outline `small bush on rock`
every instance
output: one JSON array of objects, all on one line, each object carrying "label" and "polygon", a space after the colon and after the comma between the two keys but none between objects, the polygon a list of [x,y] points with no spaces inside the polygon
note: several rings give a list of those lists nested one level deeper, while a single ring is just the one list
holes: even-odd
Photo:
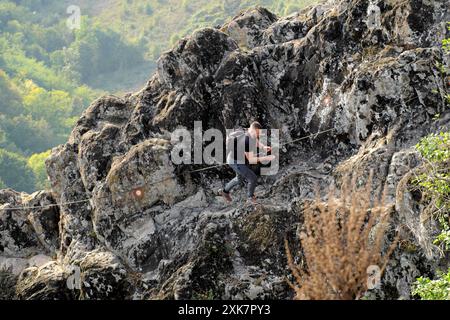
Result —
[{"label": "small bush on rock", "polygon": [[450,228],[449,224],[450,202],[450,132],[442,132],[438,134],[432,134],[424,138],[416,145],[416,149],[420,152],[424,160],[424,164],[414,171],[414,177],[412,180],[412,185],[421,192],[422,197],[422,201],[426,206],[424,211],[425,216],[432,217],[440,222],[442,232],[436,238],[434,243],[439,246],[444,250],[450,250]]},{"label": "small bush on rock", "polygon": [[442,274],[435,280],[431,280],[428,278],[424,278],[422,277],[418,278],[413,288],[412,294],[419,296],[422,300],[450,300],[450,268],[447,274]]},{"label": "small bush on rock", "polygon": [[384,246],[392,205],[385,205],[383,200],[371,201],[371,182],[367,183],[363,190],[356,190],[354,181],[345,183],[341,189],[341,196],[337,197],[332,189],[330,190],[327,202],[322,201],[319,197],[304,208],[305,231],[301,233],[300,238],[304,257],[302,265],[296,264],[286,241],[286,247],[289,265],[295,279],[295,284],[289,282],[291,287],[295,290],[295,299],[328,300],[351,300],[361,298],[368,288],[368,267],[377,266],[382,274],[389,257],[396,245],[396,240],[388,249]]}]

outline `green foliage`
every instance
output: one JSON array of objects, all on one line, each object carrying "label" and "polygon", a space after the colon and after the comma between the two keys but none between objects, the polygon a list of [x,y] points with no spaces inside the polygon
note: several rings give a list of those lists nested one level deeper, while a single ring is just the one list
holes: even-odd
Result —
[{"label": "green foliage", "polygon": [[75,87],[64,74],[59,74],[55,71],[45,66],[45,65],[42,61],[38,61],[34,58],[27,57],[24,52],[17,49],[8,48],[3,54],[3,65],[0,64],[0,68],[2,68],[10,75],[14,75],[21,79],[32,79],[37,85],[49,90],[53,89],[69,91]]},{"label": "green foliage", "polygon": [[[443,40],[443,48],[446,53],[449,53],[450,51],[450,38],[447,38]],[[447,28],[450,32],[450,22],[447,22]]]},{"label": "green foliage", "polygon": [[69,93],[61,90],[54,90],[48,91],[33,84],[33,82],[28,81],[24,90],[23,104],[28,114],[37,120],[44,120],[48,123],[53,125],[53,127],[57,133],[64,133],[71,129],[64,126],[63,120],[72,114],[72,99]]},{"label": "green foliage", "polygon": [[134,65],[139,65],[143,63],[143,56],[142,51],[138,45],[127,43],[120,34],[112,30],[103,28],[97,24],[92,24],[88,19],[84,19],[81,29],[76,32],[75,40],[67,50],[63,50],[63,54],[64,60],[72,72],[79,75],[82,82],[89,84],[100,74],[110,73],[114,70],[124,71]]},{"label": "green foliage", "polygon": [[6,142],[1,145],[2,147],[24,155],[29,155],[36,152],[42,152],[42,150],[46,150],[58,144],[63,143],[66,138],[64,134],[59,136],[55,134],[48,123],[44,120],[34,120],[30,115],[21,115],[21,116],[10,118],[10,119],[0,116],[0,128],[4,128],[6,138]]},{"label": "green foliage", "polygon": [[310,0],[289,0],[285,1],[280,1],[279,4],[279,10],[282,15],[289,15],[295,12],[297,12],[306,7],[317,2],[318,1]]},{"label": "green foliage", "polygon": [[0,179],[8,186],[13,188],[18,191],[32,192],[34,188],[35,181],[33,172],[31,170],[28,166],[25,158],[17,154],[1,149],[0,150]]},{"label": "green foliage", "polygon": [[153,9],[150,3],[147,3],[145,10],[145,13],[150,16],[154,13]]},{"label": "green foliage", "polygon": [[417,295],[423,300],[450,300],[450,268],[447,274],[442,274],[435,280],[430,280],[429,278],[425,278],[421,277],[417,279],[412,291],[413,295]]},{"label": "green foliage", "polygon": [[7,1],[4,1],[0,2],[0,27],[2,30],[7,27],[9,21],[24,19],[30,20],[32,17],[29,11],[25,7],[16,5],[14,2]]},{"label": "green foliage", "polygon": [[49,184],[48,179],[45,163],[45,160],[50,156],[51,152],[51,150],[48,151],[43,153],[37,154],[35,154],[28,159],[28,165],[32,170],[35,176],[36,182],[36,189],[40,190],[47,189],[49,188]]},{"label": "green foliage", "polygon": [[441,246],[445,250],[450,250],[450,229],[449,225],[450,199],[450,132],[442,132],[438,134],[432,134],[424,138],[416,145],[416,149],[420,152],[426,162],[421,171],[413,181],[421,190],[424,198],[436,219],[440,222],[442,230],[433,243]]},{"label": "green foliage", "polygon": [[[427,208],[438,221],[441,227],[441,232],[435,239],[433,243],[440,246],[445,251],[450,250],[450,227],[449,223],[450,209],[450,132],[442,132],[438,134],[432,134],[424,138],[416,145],[416,149],[420,152],[426,163],[422,166],[421,171],[412,182],[418,186],[422,192],[424,201],[428,203]],[[448,93],[446,78],[449,71],[444,64],[438,62],[437,66],[441,73],[445,84],[444,86]],[[442,45],[445,54],[450,54],[450,39],[444,39]],[[428,279],[424,279],[420,278],[419,283],[424,286],[432,282]],[[446,93],[447,104],[450,104],[450,94]],[[435,115],[435,119],[439,119],[440,115]],[[448,24],[448,30],[450,30],[450,21]]]},{"label": "green foliage", "polygon": [[212,289],[207,290],[209,291],[203,292],[194,292],[192,295],[192,299],[195,300],[214,300],[215,296],[215,295]]},{"label": "green foliage", "polygon": [[4,71],[0,69],[0,110],[4,113],[10,115],[17,115],[20,113],[20,109],[22,102],[22,98],[18,89],[11,81],[8,76]]},{"label": "green foliage", "polygon": [[450,144],[450,132],[442,132],[438,134],[432,134],[422,139],[416,147],[423,157],[431,162],[444,162],[450,160],[450,152],[449,148]]},{"label": "green foliage", "polygon": [[[442,67],[443,69],[441,72],[443,76],[445,85],[446,91],[445,97],[447,105],[450,106],[450,98],[449,85],[447,80],[450,75],[450,70],[443,65]],[[442,47],[444,52],[444,55],[450,55],[450,38],[445,38],[442,43]],[[450,32],[450,22],[447,22],[447,28]]]},{"label": "green foliage", "polygon": [[439,221],[442,228],[442,232],[438,235],[434,241],[434,244],[437,245],[441,246],[444,250],[449,251],[450,249],[450,227],[446,218],[444,217],[439,217]]},{"label": "green foliage", "polygon": [[284,16],[292,14],[310,6],[318,3],[320,1],[314,0],[286,0],[282,1],[268,1],[272,3],[271,8],[279,14]]},{"label": "green foliage", "polygon": [[429,169],[420,174],[414,181],[425,190],[429,198],[433,198],[435,201],[438,208],[445,207],[445,209],[449,209],[450,191],[450,173],[448,169],[448,165],[450,160],[450,132],[442,132],[438,134],[432,134],[424,138],[416,145],[416,149],[420,152],[429,165]]}]

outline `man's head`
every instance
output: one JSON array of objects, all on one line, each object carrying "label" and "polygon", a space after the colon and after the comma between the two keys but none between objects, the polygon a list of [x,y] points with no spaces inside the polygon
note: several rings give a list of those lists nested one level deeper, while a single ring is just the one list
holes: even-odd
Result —
[{"label": "man's head", "polygon": [[252,138],[259,138],[260,136],[261,131],[262,127],[260,123],[258,122],[253,122],[250,126],[249,130],[248,131]]}]

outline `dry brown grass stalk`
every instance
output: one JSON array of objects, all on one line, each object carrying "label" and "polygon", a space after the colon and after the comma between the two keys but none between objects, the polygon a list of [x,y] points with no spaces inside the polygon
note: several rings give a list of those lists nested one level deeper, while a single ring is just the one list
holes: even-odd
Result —
[{"label": "dry brown grass stalk", "polygon": [[331,188],[328,195],[328,200],[323,202],[318,195],[315,200],[306,205],[304,209],[304,233],[301,237],[301,242],[305,267],[301,267],[295,263],[287,241],[286,246],[288,262],[296,283],[288,282],[295,291],[295,299],[330,300],[351,300],[360,298],[367,289],[368,276],[367,271],[369,266],[376,265],[383,272],[390,256],[397,243],[397,238],[382,255],[386,232],[389,225],[390,214],[393,210],[393,205],[386,205],[384,195],[372,201],[372,178],[367,182],[365,186],[357,190],[355,186],[355,179],[348,179],[343,184],[340,190],[340,197],[336,196],[335,190]]}]

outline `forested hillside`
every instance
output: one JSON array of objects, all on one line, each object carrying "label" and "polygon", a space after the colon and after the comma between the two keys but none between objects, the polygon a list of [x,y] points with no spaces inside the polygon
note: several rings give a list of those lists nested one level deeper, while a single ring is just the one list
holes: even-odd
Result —
[{"label": "forested hillside", "polygon": [[[45,188],[47,178],[43,163],[51,148],[64,142],[82,111],[97,97],[107,92],[117,94],[142,86],[154,70],[155,62],[160,53],[168,49],[180,38],[203,26],[219,25],[231,18],[242,9],[257,5],[263,5],[282,15],[288,14],[316,1],[312,0],[297,1],[291,0],[198,0],[72,0],[68,1],[46,0],[23,0],[9,1],[1,0],[0,5],[0,188],[8,187],[27,192]],[[72,5],[79,6],[82,17],[79,29],[70,29],[66,23],[69,16],[66,9]]]}]

